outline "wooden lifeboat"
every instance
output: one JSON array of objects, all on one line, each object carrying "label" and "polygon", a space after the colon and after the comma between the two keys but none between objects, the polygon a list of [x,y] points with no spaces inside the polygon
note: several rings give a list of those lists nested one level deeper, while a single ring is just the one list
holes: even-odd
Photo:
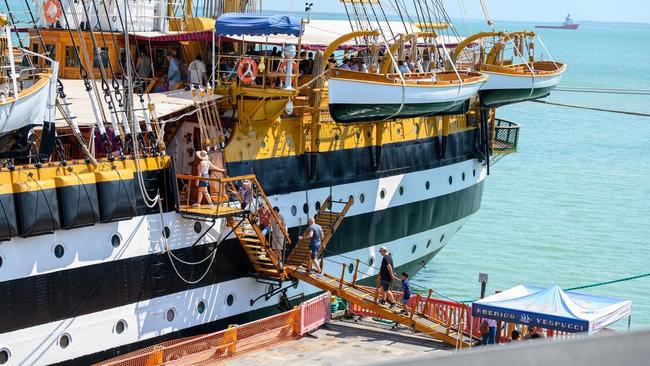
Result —
[{"label": "wooden lifeboat", "polygon": [[481,86],[486,80],[485,76],[477,72],[464,72],[415,73],[403,74],[403,78],[398,74],[377,74],[338,69],[333,69],[328,80],[329,109],[332,117],[337,123],[348,123],[428,116],[456,114],[465,113],[469,105],[469,99],[476,94]]},{"label": "wooden lifeboat", "polygon": [[549,95],[552,89],[558,85],[563,74],[566,69],[566,65],[562,63],[549,61],[537,61],[530,63],[525,63],[505,66],[484,64],[480,66],[479,70],[484,74],[488,76],[488,80],[481,86],[479,92],[481,104],[486,107],[498,107],[506,105],[545,97]]},{"label": "wooden lifeboat", "polygon": [[50,84],[53,75],[49,73],[37,74],[31,86],[25,88],[18,93],[18,98],[11,96],[0,96],[0,135],[8,132],[17,130],[29,126],[42,124],[47,106],[47,101],[49,100]]}]

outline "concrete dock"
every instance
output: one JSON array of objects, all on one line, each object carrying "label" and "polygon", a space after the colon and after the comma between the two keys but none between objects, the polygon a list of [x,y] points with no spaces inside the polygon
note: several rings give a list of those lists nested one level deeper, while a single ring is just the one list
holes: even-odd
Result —
[{"label": "concrete dock", "polygon": [[226,365],[233,366],[264,365],[273,366],[306,365],[358,365],[381,362],[388,359],[395,360],[409,359],[424,355],[435,357],[453,354],[454,349],[421,334],[416,334],[403,326],[393,330],[391,325],[377,322],[365,317],[363,321],[356,322],[349,320],[333,320],[315,331],[309,335],[296,340],[282,342],[273,347],[245,353],[227,361]]}]

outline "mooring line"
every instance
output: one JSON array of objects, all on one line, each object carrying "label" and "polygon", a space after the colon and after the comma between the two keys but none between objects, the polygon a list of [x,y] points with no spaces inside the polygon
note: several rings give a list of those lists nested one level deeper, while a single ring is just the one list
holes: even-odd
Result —
[{"label": "mooring line", "polygon": [[545,101],[541,100],[530,100],[530,102],[534,102],[539,103],[550,105],[557,106],[572,108],[589,110],[605,112],[613,113],[630,115],[644,117],[650,117],[650,113],[634,112],[617,110],[592,107],[561,103]]}]

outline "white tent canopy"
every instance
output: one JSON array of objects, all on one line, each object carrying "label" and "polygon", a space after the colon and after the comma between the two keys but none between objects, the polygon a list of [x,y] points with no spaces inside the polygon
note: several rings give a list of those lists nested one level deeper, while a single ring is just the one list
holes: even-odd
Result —
[{"label": "white tent canopy", "polygon": [[472,303],[472,315],[483,318],[487,318],[574,333],[579,332],[596,332],[608,325],[631,315],[631,301],[621,299],[568,291],[566,292],[557,286],[546,288],[521,285]]}]

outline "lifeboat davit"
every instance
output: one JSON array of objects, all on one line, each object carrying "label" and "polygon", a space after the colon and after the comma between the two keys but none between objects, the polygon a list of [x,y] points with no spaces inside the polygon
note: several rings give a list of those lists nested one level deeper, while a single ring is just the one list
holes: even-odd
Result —
[{"label": "lifeboat davit", "polygon": [[486,81],[486,76],[480,73],[463,71],[457,73],[453,71],[433,73],[404,73],[401,78],[399,74],[378,74],[338,69],[333,69],[328,80],[329,109],[332,117],[337,123],[348,123],[428,116],[459,114],[464,113],[468,110],[470,98],[477,93],[482,84]]},{"label": "lifeboat davit", "polygon": [[482,73],[488,76],[488,80],[480,87],[479,93],[482,106],[494,108],[510,104],[547,97],[553,88],[557,86],[566,68],[566,64],[550,61],[536,61],[536,62],[511,65],[504,66],[483,64],[479,68]]}]

